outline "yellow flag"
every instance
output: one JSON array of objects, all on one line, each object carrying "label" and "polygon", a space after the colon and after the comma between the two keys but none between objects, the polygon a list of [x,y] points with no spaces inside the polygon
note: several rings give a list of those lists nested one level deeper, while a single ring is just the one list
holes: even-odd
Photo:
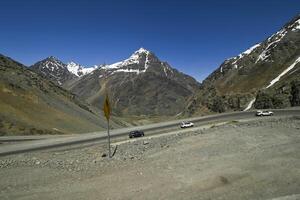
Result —
[{"label": "yellow flag", "polygon": [[106,96],[103,107],[104,114],[107,120],[109,120],[111,111],[109,100],[107,93]]}]

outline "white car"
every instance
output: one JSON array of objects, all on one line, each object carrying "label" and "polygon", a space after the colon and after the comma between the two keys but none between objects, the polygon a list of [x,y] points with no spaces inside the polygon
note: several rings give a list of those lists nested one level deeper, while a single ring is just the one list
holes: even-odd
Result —
[{"label": "white car", "polygon": [[191,122],[181,122],[180,127],[183,128],[193,127],[195,125]]},{"label": "white car", "polygon": [[271,116],[275,114],[271,111],[263,111],[259,110],[256,112],[256,116]]}]

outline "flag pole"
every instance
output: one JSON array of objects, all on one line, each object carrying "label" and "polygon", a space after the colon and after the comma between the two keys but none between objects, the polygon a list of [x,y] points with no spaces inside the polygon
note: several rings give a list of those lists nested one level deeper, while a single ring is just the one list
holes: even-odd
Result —
[{"label": "flag pole", "polygon": [[108,146],[109,158],[111,158],[112,154],[111,156],[110,140],[109,124],[109,122],[111,111],[110,104],[107,92],[106,95],[106,96],[103,107],[104,114],[107,120],[107,126],[108,142]]}]

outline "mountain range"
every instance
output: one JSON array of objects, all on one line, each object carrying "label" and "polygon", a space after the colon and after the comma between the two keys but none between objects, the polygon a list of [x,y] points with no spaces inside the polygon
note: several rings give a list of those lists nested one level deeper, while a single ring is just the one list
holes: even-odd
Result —
[{"label": "mountain range", "polygon": [[71,62],[66,64],[59,60],[53,56],[51,56],[47,58],[36,63],[30,67],[32,70],[45,77],[45,78],[50,80],[58,85],[62,85],[66,82],[77,78],[87,74],[98,68],[98,66],[90,67],[88,68],[75,63],[76,62]]},{"label": "mountain range", "polygon": [[200,84],[193,78],[180,72],[172,67],[166,62],[162,62],[154,53],[142,48],[136,51],[128,58],[122,61],[108,65],[102,65],[89,68],[84,68],[77,64],[73,63],[65,64],[53,57],[49,57],[44,60],[38,62],[32,66],[30,68],[80,97],[92,105],[101,109],[104,95],[108,92],[110,97],[114,113],[120,116],[138,116],[142,115],[155,116],[170,116],[178,114],[184,109],[185,103],[189,97],[199,89]]},{"label": "mountain range", "polygon": [[[3,97],[0,105],[8,111],[1,113],[2,123],[1,127],[8,127],[15,123],[12,116],[22,116],[24,113],[14,100],[23,101],[28,108],[37,106],[33,102],[41,103],[48,109],[52,109],[73,117],[85,124],[80,129],[71,125],[69,129],[64,129],[62,124],[57,128],[53,129],[57,124],[46,125],[46,120],[40,130],[64,130],[61,132],[85,132],[82,130],[100,130],[104,125],[104,119],[99,117],[105,95],[108,94],[116,121],[113,126],[127,126],[126,119],[132,124],[142,118],[154,119],[158,120],[188,116],[203,115],[211,113],[251,109],[280,108],[300,105],[300,16],[297,16],[285,25],[278,31],[263,41],[254,45],[247,50],[232,58],[227,59],[201,83],[197,82],[194,78],[176,70],[166,62],[162,61],[151,51],[141,48],[136,51],[126,59],[116,63],[110,64],[96,65],[92,67],[85,67],[73,62],[65,63],[52,56],[38,62],[28,68],[4,56],[1,56],[1,78],[2,96],[10,95],[11,101],[7,102]],[[31,119],[26,114],[26,118],[16,117],[21,124],[39,124],[36,119]],[[43,116],[42,108],[34,111],[39,116]],[[57,122],[59,118],[54,113],[51,119]],[[65,107],[71,108],[66,112]]]}]

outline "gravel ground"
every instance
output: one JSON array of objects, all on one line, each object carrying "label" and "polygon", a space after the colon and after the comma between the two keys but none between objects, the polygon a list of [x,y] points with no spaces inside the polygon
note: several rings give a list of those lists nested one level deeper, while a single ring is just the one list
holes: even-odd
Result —
[{"label": "gravel ground", "polygon": [[147,137],[125,142],[114,143],[113,148],[116,152],[111,160],[106,156],[107,146],[103,143],[75,146],[68,149],[55,149],[9,156],[0,158],[0,199],[278,199],[300,199],[300,117],[280,118],[271,117],[249,122],[240,122],[234,121],[221,125],[186,133],[167,135],[159,137]]}]

